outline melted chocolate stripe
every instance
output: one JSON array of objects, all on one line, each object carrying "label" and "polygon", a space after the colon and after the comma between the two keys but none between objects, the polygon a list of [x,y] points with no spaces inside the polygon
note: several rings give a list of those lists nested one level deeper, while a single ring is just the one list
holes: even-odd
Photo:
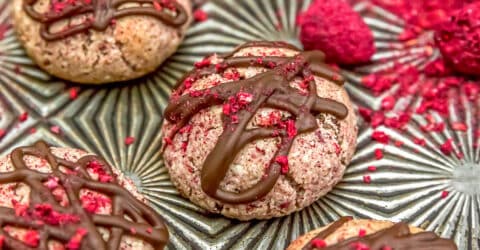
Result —
[{"label": "melted chocolate stripe", "polygon": [[[275,57],[271,56],[265,57],[256,57],[250,56],[248,57],[242,57],[222,58],[225,60],[220,64],[225,66],[219,69],[215,65],[211,65],[205,68],[195,69],[184,75],[177,83],[174,87],[176,93],[182,93],[185,89],[184,83],[186,79],[190,78],[194,80],[197,80],[203,77],[216,73],[222,73],[230,67],[245,67],[254,66],[267,68],[271,67],[271,63],[274,63],[273,67],[291,60],[291,57]],[[313,62],[311,66],[312,72],[316,75],[330,80],[339,85],[343,85],[345,78],[333,70],[327,65],[318,61],[314,61],[314,58],[308,59]],[[304,54],[312,53],[317,54],[316,59],[324,58],[323,53],[317,51],[312,52],[305,52]],[[261,58],[261,61],[256,60]]]},{"label": "melted chocolate stripe", "polygon": [[231,52],[220,55],[221,58],[227,58],[232,57],[238,52],[244,49],[249,48],[255,47],[276,48],[280,48],[287,49],[295,51],[300,51],[300,49],[293,45],[288,43],[275,41],[251,41],[238,46]]},{"label": "melted chocolate stripe", "polygon": [[[173,96],[171,101],[165,112],[165,118],[176,125],[167,137],[171,139],[196,114],[203,109],[216,105],[221,105],[230,98],[241,92],[252,94],[253,100],[245,108],[237,112],[238,122],[232,120],[230,116],[223,115],[224,131],[218,139],[216,145],[206,158],[201,174],[201,185],[204,192],[215,199],[231,204],[248,203],[262,198],[271,191],[281,174],[281,165],[274,160],[278,157],[287,157],[296,135],[291,139],[288,134],[280,130],[271,128],[246,129],[247,125],[259,109],[263,107],[275,107],[287,111],[292,114],[298,134],[310,132],[318,128],[315,116],[324,112],[329,113],[341,119],[345,118],[349,114],[346,106],[333,100],[317,97],[317,86],[313,80],[312,74],[327,75],[331,79],[338,82],[342,78],[335,78],[332,70],[320,61],[324,59],[323,53],[317,51],[301,53],[294,57],[230,57],[242,49],[250,47],[278,47],[299,51],[295,47],[283,43],[255,42],[238,47],[233,53],[221,56],[224,60],[221,72],[232,66],[241,67],[255,66],[268,67],[274,62],[273,69],[248,79],[226,83],[201,91],[200,96],[194,97],[189,95]],[[281,141],[281,145],[272,159],[263,179],[252,187],[239,193],[231,192],[220,189],[220,184],[225,177],[230,166],[240,151],[248,144],[256,140],[279,137]],[[185,83],[188,78],[194,81],[214,73],[218,73],[218,69],[214,64],[206,68],[194,70],[181,79],[174,93],[183,93],[185,89]],[[297,77],[312,78],[308,85],[308,94],[304,97],[295,89],[288,85]]]},{"label": "melted chocolate stripe", "polygon": [[349,216],[347,217],[342,217],[338,220],[332,223],[325,229],[318,234],[307,243],[302,249],[303,250],[310,250],[315,248],[311,244],[314,239],[319,239],[323,240],[325,239],[343,226],[344,224],[353,219],[353,217]]},{"label": "melted chocolate stripe", "polygon": [[[138,200],[130,193],[116,183],[105,183],[92,180],[86,171],[87,165],[93,161],[99,162],[103,168],[110,176],[114,176],[111,167],[102,159],[96,156],[84,156],[76,162],[67,161],[54,156],[46,143],[39,141],[32,147],[24,147],[15,149],[11,155],[11,160],[15,170],[11,172],[0,174],[0,184],[19,183],[24,183],[31,188],[29,210],[33,210],[38,204],[50,204],[55,211],[64,214],[73,214],[80,217],[79,223],[68,223],[59,227],[45,224],[41,226],[30,220],[15,215],[15,210],[10,208],[0,208],[0,235],[7,237],[4,245],[8,248],[21,249],[30,249],[27,245],[5,233],[2,226],[9,225],[38,230],[40,236],[39,249],[46,249],[48,240],[55,239],[65,243],[74,235],[77,229],[85,228],[88,232],[81,244],[81,249],[118,249],[122,238],[125,233],[130,234],[130,230],[136,230],[135,237],[139,237],[157,249],[163,248],[168,239],[168,232],[160,217],[150,208]],[[97,215],[87,214],[79,200],[79,194],[81,189],[87,189],[104,194],[112,198],[112,215]],[[51,192],[43,183],[53,176],[58,178],[67,195],[69,206],[63,207],[55,200]],[[28,155],[47,160],[51,168],[51,173],[41,173],[27,168],[23,158]],[[104,240],[98,231],[97,226],[112,228],[108,244]],[[77,171],[78,176],[73,174],[64,174],[59,167],[64,167],[73,171]],[[124,218],[126,214],[134,221],[128,221]],[[152,228],[151,235],[146,231]]]},{"label": "melted chocolate stripe", "polygon": [[[175,9],[176,17],[169,14],[164,11],[155,9],[153,6],[141,7],[134,7],[119,9],[124,3],[134,3],[143,4],[147,3],[152,4],[157,0],[91,0],[91,4],[83,0],[78,0],[72,4],[68,4],[60,10],[51,10],[46,13],[40,13],[35,10],[34,7],[38,0],[24,0],[23,5],[23,10],[33,19],[42,23],[40,34],[47,41],[54,41],[93,29],[103,31],[111,24],[113,20],[127,16],[142,15],[150,16],[158,19],[166,24],[177,28],[185,24],[188,20],[188,15],[186,10],[175,0],[170,0]],[[62,31],[55,33],[50,32],[51,26],[56,22],[64,19],[66,20],[78,15],[90,14],[94,14],[92,20],[88,20],[80,24],[72,26],[68,26]]]},{"label": "melted chocolate stripe", "polygon": [[[423,232],[415,234],[411,234],[409,227],[406,223],[397,223],[391,227],[366,236],[350,238],[333,245],[322,248],[322,250],[350,250],[355,247],[355,245],[360,244],[367,247],[371,250],[381,250],[386,247],[390,247],[390,249],[399,250],[424,249],[447,250],[456,250],[457,248],[453,240],[440,238],[439,236],[432,232]],[[326,229],[321,232],[302,248],[302,250],[308,250],[315,249],[312,244],[314,239],[319,239],[323,240],[334,233],[344,225],[347,221],[351,220],[351,217],[344,217],[334,223]]]}]

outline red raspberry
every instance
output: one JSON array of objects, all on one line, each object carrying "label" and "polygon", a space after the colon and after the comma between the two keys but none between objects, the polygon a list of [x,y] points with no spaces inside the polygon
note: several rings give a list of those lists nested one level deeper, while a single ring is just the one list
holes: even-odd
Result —
[{"label": "red raspberry", "polygon": [[449,22],[444,23],[435,33],[435,40],[446,62],[457,72],[472,75],[480,75],[480,1],[466,6],[461,10],[456,12]]},{"label": "red raspberry", "polygon": [[199,22],[203,22],[207,20],[208,18],[208,14],[204,11],[200,9],[197,9],[193,14],[195,21]]},{"label": "red raspberry", "polygon": [[307,50],[320,50],[325,53],[328,61],[340,64],[355,64],[368,62],[375,51],[373,35],[370,29],[364,22],[358,13],[357,13],[343,0],[316,0],[309,8],[299,19],[299,23],[301,27],[300,39]]},{"label": "red raspberry", "polygon": [[327,244],[324,240],[320,239],[313,239],[311,242],[311,246],[315,248],[324,248],[328,245]]},{"label": "red raspberry", "polygon": [[373,0],[374,3],[396,14],[405,20],[409,25],[418,26],[427,29],[434,28],[448,19],[449,13],[462,7],[466,3],[474,1],[472,0],[420,0],[416,1],[410,0]]},{"label": "red raspberry", "polygon": [[277,156],[275,160],[281,167],[281,173],[283,174],[287,174],[289,169],[288,157],[286,156]]}]

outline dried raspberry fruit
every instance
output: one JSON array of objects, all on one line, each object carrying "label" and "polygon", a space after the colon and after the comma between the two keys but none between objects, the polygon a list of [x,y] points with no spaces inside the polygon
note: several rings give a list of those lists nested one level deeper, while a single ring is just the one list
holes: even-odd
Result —
[{"label": "dried raspberry fruit", "polygon": [[446,62],[457,72],[472,75],[480,75],[480,3],[477,2],[466,6],[452,16],[450,20],[439,27],[435,34],[435,40]]},{"label": "dried raspberry fruit", "polygon": [[200,9],[197,9],[193,14],[195,21],[199,22],[203,22],[207,20],[208,18],[208,14],[204,11]]},{"label": "dried raspberry fruit", "polygon": [[388,144],[390,139],[388,135],[382,131],[374,131],[372,135],[372,139],[379,142],[384,144]]},{"label": "dried raspberry fruit", "polygon": [[320,239],[314,239],[312,240],[311,241],[311,246],[315,248],[323,248],[327,246],[327,244],[324,240]]},{"label": "dried raspberry fruit", "polygon": [[343,0],[316,0],[309,8],[298,20],[301,27],[300,39],[307,50],[320,50],[325,53],[328,61],[346,65],[356,64],[368,62],[375,52],[374,41],[372,32],[359,15]]},{"label": "dried raspberry fruit", "polygon": [[287,156],[277,156],[275,160],[281,167],[281,173],[283,174],[287,174],[289,169],[288,159]]},{"label": "dried raspberry fruit", "polygon": [[462,7],[465,3],[472,2],[472,0],[427,0],[429,1],[422,0],[418,1],[406,0],[373,0],[374,3],[394,13],[404,19],[408,25],[413,26],[420,27],[424,29],[429,29],[434,28],[447,20],[450,13]]},{"label": "dried raspberry fruit", "polygon": [[453,141],[452,139],[448,139],[445,143],[440,146],[440,150],[446,155],[450,155],[453,151],[453,145],[452,141]]}]

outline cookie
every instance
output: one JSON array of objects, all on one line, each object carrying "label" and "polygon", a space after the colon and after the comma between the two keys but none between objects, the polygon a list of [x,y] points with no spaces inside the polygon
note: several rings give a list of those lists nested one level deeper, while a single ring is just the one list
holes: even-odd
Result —
[{"label": "cookie", "polygon": [[96,84],[124,81],[140,77],[155,70],[158,66],[174,53],[182,41],[191,19],[191,0],[136,0],[130,1],[112,0],[13,0],[13,22],[18,38],[25,48],[29,56],[44,70],[57,77],[79,83]]},{"label": "cookie", "polygon": [[340,180],[354,153],[357,133],[356,116],[340,75],[323,63],[324,55],[320,51],[301,52],[292,45],[276,42],[249,42],[227,55],[214,55],[195,64],[196,69],[186,75],[178,84],[165,111],[165,120],[162,132],[164,143],[163,156],[173,182],[181,194],[208,211],[241,220],[260,219],[283,216],[306,207],[331,190]]},{"label": "cookie", "polygon": [[45,142],[41,141],[30,147],[23,147],[13,150],[11,154],[0,158],[0,235],[0,241],[5,249],[46,249],[53,250],[70,249],[163,249],[168,240],[168,231],[159,215],[151,208],[146,205],[146,200],[137,190],[132,181],[110,166],[100,157],[75,149],[49,147]]},{"label": "cookie", "polygon": [[310,232],[302,236],[293,242],[286,250],[310,250],[314,249],[333,250],[347,250],[351,249],[374,250],[386,250],[390,249],[401,250],[419,249],[452,250],[458,249],[452,240],[441,238],[432,232],[424,232],[422,229],[410,226],[405,223],[395,223],[387,221],[380,221],[363,219],[353,220],[352,217],[344,217],[325,227]]}]

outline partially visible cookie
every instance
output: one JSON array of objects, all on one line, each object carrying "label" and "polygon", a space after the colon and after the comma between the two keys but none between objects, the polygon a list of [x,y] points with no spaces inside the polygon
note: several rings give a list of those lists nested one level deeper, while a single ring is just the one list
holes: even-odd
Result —
[{"label": "partially visible cookie", "polygon": [[37,142],[34,146],[17,148],[10,155],[0,158],[0,241],[5,249],[47,249],[51,250],[76,249],[120,249],[124,250],[163,249],[168,240],[168,231],[159,215],[146,205],[146,199],[139,193],[131,180],[121,174],[115,168],[111,168],[102,158],[76,149],[50,148],[45,142]]},{"label": "partially visible cookie", "polygon": [[144,75],[153,71],[171,55],[175,52],[183,39],[191,18],[191,0],[133,0],[129,1],[113,0],[13,0],[13,23],[19,39],[24,46],[29,56],[42,68],[54,76],[75,82],[90,84],[98,84],[130,80]]},{"label": "partially visible cookie", "polygon": [[395,223],[387,221],[381,221],[362,219],[352,219],[352,217],[343,217],[337,221],[326,226],[310,232],[302,236],[290,244],[287,250],[310,250],[314,249],[331,250],[396,250],[425,250],[429,249],[434,250],[456,250],[457,248],[453,240],[441,238],[432,232],[424,232],[422,229],[410,226],[404,223]]},{"label": "partially visible cookie", "polygon": [[284,216],[308,206],[331,190],[340,180],[355,151],[357,131],[356,116],[340,75],[323,62],[324,56],[320,51],[302,52],[292,45],[276,42],[248,42],[227,55],[214,55],[195,64],[196,68],[182,79],[173,94],[165,113],[165,121],[162,132],[165,142],[164,159],[172,180],[182,195],[209,211],[242,220],[261,219]]}]

